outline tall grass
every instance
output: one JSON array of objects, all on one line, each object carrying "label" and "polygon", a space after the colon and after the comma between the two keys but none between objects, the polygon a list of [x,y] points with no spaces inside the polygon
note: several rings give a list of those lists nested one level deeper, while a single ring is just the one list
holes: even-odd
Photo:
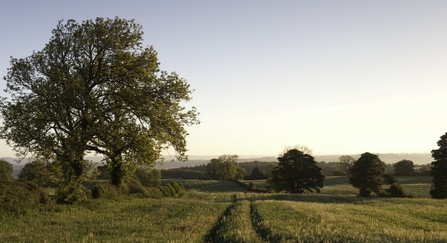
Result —
[{"label": "tall grass", "polygon": [[[181,198],[152,198],[122,197],[115,199],[100,199],[77,205],[56,205],[53,211],[38,212],[32,210],[21,216],[0,218],[0,242],[208,242],[390,242],[447,242],[446,226],[447,222],[447,201],[427,199],[429,185],[426,178],[398,178],[403,188],[410,194],[417,194],[416,198],[411,199],[381,198],[365,198],[357,197],[358,190],[348,184],[346,177],[328,177],[321,194],[294,194],[268,193],[262,194],[250,193],[232,181],[210,181],[188,180],[182,181],[190,192]],[[265,185],[265,181],[256,181],[256,186]]]},{"label": "tall grass", "polygon": [[244,194],[240,194],[236,196],[236,201],[228,210],[227,214],[222,217],[220,222],[215,231],[215,234],[212,238],[212,242],[231,242],[235,243],[254,242],[263,242],[253,227],[252,222],[250,202],[246,200]]},{"label": "tall grass", "polygon": [[223,212],[231,203],[213,203],[206,201],[182,198],[178,199],[166,198],[162,199],[140,198],[133,198],[116,201],[95,201],[89,204],[74,206],[61,206],[60,212],[53,212],[28,214],[18,218],[7,218],[0,222],[0,242],[204,242],[205,237]]},{"label": "tall grass", "polygon": [[268,233],[267,237],[277,242],[355,242],[447,242],[447,234],[445,230],[447,220],[447,213],[444,209],[447,205],[447,201],[434,201],[430,199],[390,199],[382,200],[376,199],[374,200],[367,200],[353,204],[333,203],[322,203],[269,200],[265,201],[257,200],[254,205],[260,217],[259,227]]}]

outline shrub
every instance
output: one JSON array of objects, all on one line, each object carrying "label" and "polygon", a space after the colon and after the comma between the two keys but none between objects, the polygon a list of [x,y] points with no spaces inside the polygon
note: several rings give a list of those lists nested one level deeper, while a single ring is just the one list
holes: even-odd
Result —
[{"label": "shrub", "polygon": [[31,181],[37,184],[42,187],[56,186],[59,182],[62,175],[60,169],[56,163],[46,163],[39,160],[35,160],[31,162],[26,164],[25,164],[21,171],[19,175],[19,180],[24,181]]},{"label": "shrub", "polygon": [[34,183],[30,182],[24,182],[9,181],[0,183],[0,191],[2,192],[0,195],[0,214],[13,215],[21,215],[25,214],[27,210],[34,209],[45,210],[50,206],[54,204],[47,194],[38,186]]},{"label": "shrub", "polygon": [[173,182],[166,185],[162,186],[159,187],[160,191],[162,192],[165,197],[179,197],[184,195],[186,191],[184,188],[184,185],[176,182]]},{"label": "shrub", "polygon": [[383,184],[390,185],[395,184],[398,180],[393,176],[389,174],[383,174]]},{"label": "shrub", "polygon": [[400,198],[405,197],[412,197],[405,193],[403,188],[398,184],[397,183],[393,183],[389,188],[390,189],[386,189],[387,195],[390,197],[396,197]]},{"label": "shrub", "polygon": [[161,188],[151,187],[153,188],[148,188],[146,189],[149,196],[163,197],[163,192],[159,189]]},{"label": "shrub", "polygon": [[2,159],[0,161],[0,180],[1,182],[5,181],[9,181],[13,180],[13,175],[12,177],[13,169],[13,165],[6,161]]},{"label": "shrub", "polygon": [[83,185],[81,180],[64,180],[59,186],[57,190],[58,199],[58,203],[69,203],[69,204],[82,202],[88,200],[91,196],[91,191],[85,188]]},{"label": "shrub", "polygon": [[141,183],[143,186],[148,187],[156,187],[160,186],[161,182],[161,174],[159,170],[155,169],[151,169],[137,168],[135,172],[135,174],[137,178]]},{"label": "shrub", "polygon": [[129,194],[138,194],[147,195],[147,191],[145,187],[143,186],[139,180],[135,179],[132,179],[126,184],[127,190],[125,191]]},{"label": "shrub", "polygon": [[99,183],[94,186],[91,191],[92,191],[92,197],[95,198],[110,198],[118,196],[120,194],[119,189],[115,186],[108,182],[103,182],[105,183]]},{"label": "shrub", "polygon": [[248,188],[251,189],[256,189],[256,187],[254,183],[253,182],[249,182],[251,183],[248,183]]}]

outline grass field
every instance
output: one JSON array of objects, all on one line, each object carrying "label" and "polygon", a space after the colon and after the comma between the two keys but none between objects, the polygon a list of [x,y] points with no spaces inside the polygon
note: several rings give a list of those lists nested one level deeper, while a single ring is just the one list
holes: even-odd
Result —
[{"label": "grass field", "polygon": [[[398,178],[401,185],[415,198],[361,198],[356,196],[357,190],[348,184],[345,177],[328,177],[321,194],[306,194],[296,195],[290,194],[252,193],[230,181],[205,181],[193,180],[184,182],[190,191],[188,195],[180,198],[148,198],[126,197],[114,200],[93,200],[81,205],[60,205],[52,212],[37,212],[31,211],[20,217],[8,217],[0,219],[0,242],[447,242],[447,200],[431,200],[428,195],[430,177],[416,177]],[[260,188],[265,185],[265,181],[255,181],[256,186]]]}]

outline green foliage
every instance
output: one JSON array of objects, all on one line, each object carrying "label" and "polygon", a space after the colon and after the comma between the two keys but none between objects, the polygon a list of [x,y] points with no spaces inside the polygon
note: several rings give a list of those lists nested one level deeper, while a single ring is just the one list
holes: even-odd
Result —
[{"label": "green foliage", "polygon": [[386,196],[393,197],[397,197],[399,198],[408,197],[410,196],[406,194],[404,190],[399,184],[395,183],[393,183],[386,191],[388,195]]},{"label": "green foliage", "polygon": [[0,159],[0,182],[5,182],[13,180],[13,175],[12,177],[13,169],[13,165],[8,162],[2,159]]},{"label": "green foliage", "polygon": [[98,173],[98,175],[96,179],[105,180],[111,179],[110,178],[110,177],[107,166],[101,165],[103,166],[99,166],[97,167]]},{"label": "green foliage", "polygon": [[325,176],[321,172],[321,168],[317,166],[316,162],[312,156],[295,149],[291,149],[286,152],[280,157],[278,157],[279,164],[272,172],[272,177],[268,179],[267,183],[269,188],[276,192],[283,191],[291,193],[303,193],[307,191],[311,192],[315,191],[319,193],[323,187],[323,184]]},{"label": "green foliage", "polygon": [[[31,208],[19,217],[0,218],[0,242],[147,242],[149,238],[151,242],[446,242],[445,225],[447,221],[446,200],[433,200],[428,197],[429,184],[425,183],[430,177],[413,176],[399,177],[406,192],[409,185],[424,188],[428,198],[384,198],[380,199],[355,197],[357,191],[348,182],[348,177],[326,177],[324,187],[319,195],[312,194],[268,193],[252,193],[228,180],[185,180],[185,186],[191,188],[191,192],[179,198],[158,198],[127,196],[112,200],[93,200],[76,205],[54,205],[54,210],[47,210],[43,212]],[[149,188],[154,193],[159,193],[156,197],[163,197],[158,188]],[[347,192],[337,191],[337,187],[350,188]],[[255,184],[262,181],[249,181]]]},{"label": "green foliage", "polygon": [[394,169],[395,175],[401,176],[405,176],[412,175],[414,172],[414,167],[415,167],[413,162],[409,160],[401,160],[393,165]]},{"label": "green foliage", "polygon": [[54,186],[58,185],[60,181],[62,175],[61,168],[57,164],[53,162],[49,163],[42,162],[41,160],[34,160],[28,163],[23,167],[21,172],[19,175],[19,179],[23,181],[31,181],[43,187]]},{"label": "green foliage", "polygon": [[146,188],[147,194],[149,196],[159,197],[163,197],[163,193],[158,186],[157,188],[152,187],[150,188]]},{"label": "green foliage", "polygon": [[253,169],[257,167],[259,170],[261,172],[265,174],[271,172],[271,168],[274,167],[277,162],[268,162],[256,161],[253,161],[249,162],[239,162],[239,165],[240,167],[245,169],[247,173],[248,178],[251,174],[248,174],[248,173],[253,171]]},{"label": "green foliage", "polygon": [[373,191],[376,195],[380,194],[383,178],[383,174],[386,166],[385,163],[380,160],[378,156],[367,152],[367,153],[362,154],[360,158],[354,163],[350,171],[351,176],[349,179],[351,185],[359,189],[359,195],[362,197],[368,197]]},{"label": "green foliage", "polygon": [[119,189],[114,185],[108,182],[102,182],[104,183],[100,183],[96,184],[91,190],[93,199],[94,198],[112,198],[116,197],[121,194]]},{"label": "green foliage", "polygon": [[69,203],[67,204],[78,203],[83,202],[91,198],[91,191],[85,188],[83,184],[82,184],[85,180],[76,178],[72,178],[68,180],[63,180],[57,189],[58,202],[61,203]]},{"label": "green foliage", "polygon": [[57,205],[61,210],[57,212],[46,212],[42,214],[30,213],[20,217],[13,217],[0,222],[0,242],[113,242],[205,242],[205,236],[222,214],[224,210],[228,207],[229,203],[215,203],[208,198],[203,200],[192,199],[184,197],[180,198],[151,198],[128,197],[118,200],[99,200],[74,206],[68,205]]},{"label": "green foliage", "polygon": [[250,179],[256,180],[265,179],[265,177],[264,173],[260,171],[259,167],[255,167],[252,171],[251,174]]},{"label": "green foliage", "polygon": [[432,167],[431,163],[427,163],[429,164],[416,165],[415,168],[415,175],[424,176],[430,176],[431,168]]},{"label": "green foliage", "polygon": [[11,215],[21,215],[26,214],[27,210],[36,209],[44,210],[53,204],[47,193],[41,190],[35,183],[29,182],[18,182],[12,180],[8,181],[3,181],[0,185],[0,216]]},{"label": "green foliage", "polygon": [[431,171],[430,175],[433,177],[432,182],[432,187],[430,193],[433,198],[442,199],[447,198],[447,133],[443,135],[437,143],[440,149],[432,150],[432,157],[436,160],[430,164],[432,164]]},{"label": "green foliage", "polygon": [[201,171],[196,171],[188,169],[182,168],[176,168],[174,169],[163,169],[160,171],[163,179],[199,179],[203,178],[203,170]]},{"label": "green foliage", "polygon": [[179,197],[183,196],[186,192],[184,185],[176,182],[171,182],[171,183],[159,187],[160,191],[162,192],[165,197]]},{"label": "green foliage", "polygon": [[214,158],[206,165],[204,173],[204,179],[224,180],[227,179],[236,179],[238,180],[243,179],[246,173],[245,169],[241,168],[237,162],[238,156],[236,155],[221,155],[218,159]]},{"label": "green foliage", "polygon": [[170,74],[160,70],[156,51],[151,47],[143,47],[143,28],[133,20],[97,18],[79,23],[73,20],[60,21],[53,31],[50,40],[41,51],[37,51],[28,57],[19,59],[11,58],[11,67],[4,78],[7,84],[6,92],[8,96],[1,100],[0,107],[3,120],[0,136],[18,152],[24,154],[31,153],[34,157],[57,160],[62,164],[63,188],[59,189],[61,195],[70,197],[69,201],[75,201],[72,196],[77,197],[83,195],[82,188],[75,188],[75,185],[81,185],[82,178],[87,169],[83,158],[86,152],[94,152],[106,156],[112,184],[120,186],[128,181],[134,174],[135,164],[143,164],[153,166],[156,160],[160,159],[162,150],[170,146],[176,150],[179,160],[186,160],[186,126],[198,124],[196,108],[187,109],[182,105],[191,99],[192,91],[189,84],[175,73]]},{"label": "green foliage", "polygon": [[159,170],[155,169],[149,169],[141,168],[137,168],[135,172],[136,178],[140,181],[143,186],[148,187],[156,187],[160,186],[161,182],[161,174]]},{"label": "green foliage", "polygon": [[383,174],[383,184],[390,185],[391,185],[397,182],[398,181],[394,176],[387,174]]},{"label": "green foliage", "polygon": [[239,167],[239,166],[238,164],[236,175],[234,177],[235,180],[243,180],[245,178],[246,174],[246,170],[243,168]]},{"label": "green foliage", "polygon": [[147,191],[145,187],[143,186],[139,180],[135,179],[132,179],[120,187],[124,188],[125,193],[130,194],[134,194],[147,195]]}]

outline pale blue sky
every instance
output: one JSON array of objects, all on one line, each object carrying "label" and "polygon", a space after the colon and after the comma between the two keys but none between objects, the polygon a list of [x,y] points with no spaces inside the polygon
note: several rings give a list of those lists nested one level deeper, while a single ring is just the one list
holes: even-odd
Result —
[{"label": "pale blue sky", "polygon": [[[5,76],[9,63],[9,57],[27,57],[35,50],[41,50],[51,37],[51,31],[61,19],[74,19],[78,21],[103,17],[133,18],[144,27],[144,45],[152,45],[158,51],[162,69],[170,72],[174,71],[187,80],[195,91],[190,105],[195,105],[200,113],[201,124],[189,128],[188,145],[190,155],[216,155],[227,154],[276,156],[284,147],[299,144],[309,146],[316,155],[339,154],[356,154],[365,152],[386,153],[428,152],[437,147],[436,142],[447,130],[447,1],[254,1],[104,1],[95,0],[61,1],[22,1],[2,0],[0,11],[0,77]],[[2,141],[0,145],[0,157],[15,155]],[[4,88],[6,82],[2,81],[0,87]]]}]

